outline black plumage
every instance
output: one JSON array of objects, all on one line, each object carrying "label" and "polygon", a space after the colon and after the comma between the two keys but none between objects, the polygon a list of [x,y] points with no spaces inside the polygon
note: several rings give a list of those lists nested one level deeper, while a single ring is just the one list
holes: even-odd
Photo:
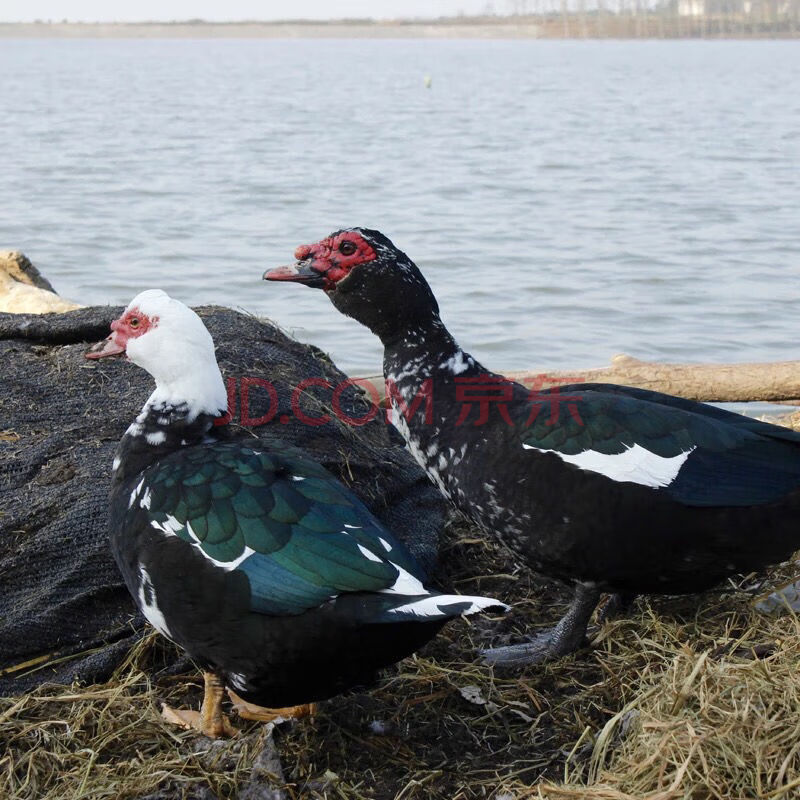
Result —
[{"label": "black plumage", "polygon": [[276,440],[267,453],[238,442],[199,442],[165,454],[156,452],[152,465],[117,482],[112,491],[112,547],[130,590],[146,617],[208,669],[220,674],[245,700],[262,705],[290,705],[323,699],[354,685],[372,680],[375,671],[403,658],[433,636],[446,620],[470,608],[471,600],[429,619],[410,612],[392,613],[422,596],[382,593],[398,581],[399,567],[418,577],[421,572],[408,553],[351,492],[303,454]]},{"label": "black plumage", "polygon": [[624,386],[579,383],[545,391],[523,386],[489,371],[458,346],[441,321],[435,297],[417,267],[380,232],[352,228],[297,250],[298,264],[268,272],[265,278],[296,281],[325,289],[334,306],[376,332],[384,346],[384,372],[397,426],[409,448],[440,490],[485,530],[510,545],[535,569],[577,586],[574,605],[556,628],[529,644],[487,652],[491,661],[508,662],[537,661],[567,652],[581,644],[587,622],[602,590],[627,594],[696,592],[712,586],[733,573],[755,570],[787,558],[800,544],[800,434],[700,403]]}]

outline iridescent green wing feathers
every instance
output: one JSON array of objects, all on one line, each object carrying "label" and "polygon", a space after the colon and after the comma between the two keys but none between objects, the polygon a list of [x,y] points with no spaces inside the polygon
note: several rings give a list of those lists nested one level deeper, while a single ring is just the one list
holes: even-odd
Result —
[{"label": "iridescent green wing feathers", "polygon": [[178,450],[147,471],[131,499],[131,513],[145,513],[151,526],[166,535],[174,535],[195,546],[206,558],[222,568],[242,570],[250,579],[253,610],[271,614],[298,614],[344,592],[378,591],[391,587],[398,578],[398,566],[418,577],[421,571],[402,545],[386,530],[356,496],[318,464],[289,446],[263,451],[233,442]]}]

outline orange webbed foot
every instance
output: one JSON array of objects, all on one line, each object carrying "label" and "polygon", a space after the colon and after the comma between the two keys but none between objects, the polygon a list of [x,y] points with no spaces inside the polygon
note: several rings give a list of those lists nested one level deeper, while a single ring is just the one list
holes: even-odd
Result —
[{"label": "orange webbed foot", "polygon": [[227,691],[234,708],[243,719],[265,722],[277,722],[290,719],[298,719],[315,715],[317,708],[316,704],[312,703],[282,708],[266,708],[247,702],[228,687]]},{"label": "orange webbed foot", "polygon": [[162,705],[162,718],[169,723],[177,725],[185,729],[193,729],[210,738],[235,737],[239,732],[222,712],[221,707],[221,702],[223,695],[223,686],[219,677],[212,673],[204,672],[204,698],[200,712],[189,710],[182,710],[174,709],[165,704]]}]

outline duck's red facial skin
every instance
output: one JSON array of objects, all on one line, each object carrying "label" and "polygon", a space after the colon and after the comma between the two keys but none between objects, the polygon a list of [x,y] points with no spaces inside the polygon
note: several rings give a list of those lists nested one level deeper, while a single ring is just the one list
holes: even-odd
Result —
[{"label": "duck's red facial skin", "polygon": [[158,324],[158,317],[152,318],[140,311],[138,306],[128,310],[117,320],[111,323],[112,334],[120,345],[127,345],[128,340],[142,335]]},{"label": "duck's red facial skin", "polygon": [[348,275],[355,266],[376,259],[376,253],[372,246],[358,233],[350,231],[341,233],[310,245],[302,245],[295,250],[295,258],[300,262],[310,262],[310,268],[324,276],[326,291],[333,289],[338,282]]},{"label": "duck's red facial skin", "polygon": [[85,354],[86,358],[95,359],[116,355],[124,354],[129,340],[140,336],[150,330],[158,324],[158,317],[150,317],[135,307],[128,310],[118,319],[111,323],[112,334],[106,339],[94,346]]}]

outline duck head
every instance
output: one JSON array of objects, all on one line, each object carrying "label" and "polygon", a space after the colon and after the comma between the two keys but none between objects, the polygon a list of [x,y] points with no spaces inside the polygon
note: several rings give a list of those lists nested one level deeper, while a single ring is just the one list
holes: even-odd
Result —
[{"label": "duck head", "polygon": [[386,237],[378,231],[361,228],[352,228],[338,231],[313,244],[300,246],[295,251],[296,263],[269,270],[262,276],[268,281],[291,281],[323,290],[337,309],[368,327],[386,343],[409,330],[439,322],[439,309],[433,293],[416,265]]},{"label": "duck head", "polygon": [[162,290],[147,290],[137,295],[127,306],[121,316],[111,324],[111,334],[107,339],[90,349],[85,356],[90,359],[97,359],[118,355],[124,355],[151,374],[156,381],[156,389],[148,403],[174,407],[187,405],[190,417],[203,413],[217,415],[227,410],[227,392],[216,359],[213,339],[197,314],[181,302],[172,298]]}]

